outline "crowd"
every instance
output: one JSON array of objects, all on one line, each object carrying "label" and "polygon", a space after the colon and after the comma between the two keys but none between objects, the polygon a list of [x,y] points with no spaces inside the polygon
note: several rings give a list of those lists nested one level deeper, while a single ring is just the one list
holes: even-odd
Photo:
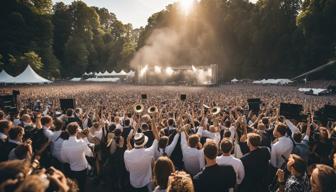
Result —
[{"label": "crowd", "polygon": [[[211,88],[193,87],[182,87],[128,86],[101,84],[85,84],[81,85],[61,85],[26,87],[20,87],[19,106],[17,112],[0,111],[0,191],[39,191],[153,191],[184,192],[213,191],[264,192],[268,191],[303,192],[336,192],[336,121],[322,122],[315,118],[314,112],[326,104],[336,104],[336,97],[313,97],[297,92],[295,87],[262,86],[250,85],[229,85]],[[280,115],[279,106],[281,102],[290,102],[304,105],[304,112],[309,115],[302,119],[289,119]],[[77,106],[62,111],[59,104],[59,98],[75,98]],[[248,110],[247,98],[261,98],[262,102],[259,112]],[[181,93],[186,94],[186,99],[180,100]],[[147,99],[141,98],[141,94],[147,94]]]}]

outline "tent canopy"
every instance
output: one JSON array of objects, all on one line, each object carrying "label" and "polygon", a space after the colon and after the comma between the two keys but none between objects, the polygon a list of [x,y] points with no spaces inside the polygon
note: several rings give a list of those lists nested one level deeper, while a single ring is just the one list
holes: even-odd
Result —
[{"label": "tent canopy", "polygon": [[294,82],[288,79],[263,79],[261,80],[253,81],[254,84],[278,84],[283,85],[288,84]]},{"label": "tent canopy", "polygon": [[87,79],[86,80],[86,81],[95,82],[117,82],[121,79],[119,78],[89,78]]},{"label": "tent canopy", "polygon": [[2,70],[2,72],[0,74],[0,83],[9,83],[14,81],[14,77],[10,75],[4,70]]},{"label": "tent canopy", "polygon": [[119,73],[119,75],[127,75],[127,73],[123,70],[122,69]]},{"label": "tent canopy", "polygon": [[81,80],[81,78],[77,78],[75,77],[73,78],[69,81],[73,81],[76,82]]},{"label": "tent canopy", "polygon": [[52,82],[40,76],[28,65],[24,71],[19,75],[14,78],[14,81],[10,82],[13,83],[19,83],[17,84],[24,83],[29,83],[27,84],[36,83],[50,83]]},{"label": "tent canopy", "polygon": [[239,81],[239,80],[235,78],[230,81],[234,83]]}]

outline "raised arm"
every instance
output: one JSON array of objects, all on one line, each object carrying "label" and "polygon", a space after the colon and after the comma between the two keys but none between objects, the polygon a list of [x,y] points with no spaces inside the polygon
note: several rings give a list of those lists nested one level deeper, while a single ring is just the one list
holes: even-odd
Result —
[{"label": "raised arm", "polygon": [[166,152],[168,156],[170,156],[175,148],[176,145],[180,136],[180,133],[176,133],[178,134],[175,134],[174,138],[171,144],[166,147]]}]

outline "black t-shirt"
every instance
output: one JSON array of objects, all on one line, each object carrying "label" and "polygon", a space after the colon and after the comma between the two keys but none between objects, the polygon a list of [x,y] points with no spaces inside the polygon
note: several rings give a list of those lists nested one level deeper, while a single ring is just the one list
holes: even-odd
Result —
[{"label": "black t-shirt", "polygon": [[332,142],[329,140],[328,140],[324,142],[319,141],[316,145],[316,149],[315,151],[319,156],[319,163],[327,164],[331,164],[330,156],[332,152],[333,146],[332,147]]},{"label": "black t-shirt", "polygon": [[234,170],[232,166],[220,166],[218,164],[211,166],[207,167],[196,175],[194,177],[194,184],[196,192],[216,191],[220,192],[224,192],[228,191],[229,188],[233,188],[235,186],[236,182],[236,175]]},{"label": "black t-shirt", "polygon": [[265,190],[265,181],[267,176],[269,164],[270,157],[270,153],[268,148],[266,147],[260,147],[255,150],[251,152],[248,153],[241,158],[241,160],[244,166],[245,172],[245,176],[240,186],[240,191],[256,191],[261,192]]}]

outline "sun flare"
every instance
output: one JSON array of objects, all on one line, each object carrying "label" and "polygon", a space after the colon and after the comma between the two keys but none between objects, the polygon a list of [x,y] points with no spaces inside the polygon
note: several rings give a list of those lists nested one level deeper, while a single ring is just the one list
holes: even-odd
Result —
[{"label": "sun flare", "polygon": [[194,0],[181,0],[179,1],[181,10],[185,15],[188,15],[191,11],[193,8],[194,4]]}]

